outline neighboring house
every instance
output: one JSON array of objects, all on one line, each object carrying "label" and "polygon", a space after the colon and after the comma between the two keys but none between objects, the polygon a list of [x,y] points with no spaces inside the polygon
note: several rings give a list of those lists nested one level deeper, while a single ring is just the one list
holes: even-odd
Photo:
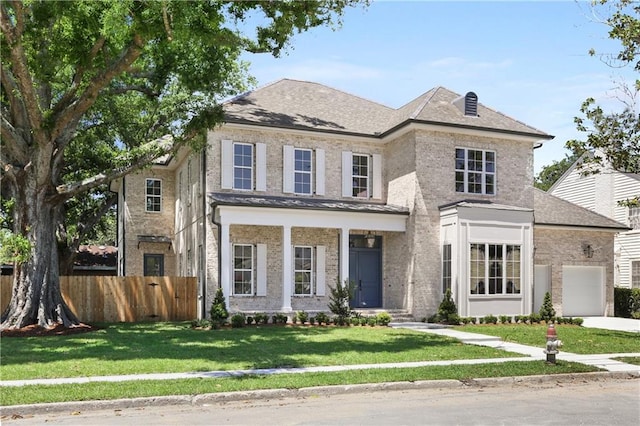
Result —
[{"label": "neighboring house", "polygon": [[[480,104],[473,91],[461,96],[441,87],[430,90],[397,110],[320,84],[284,79],[224,102],[225,124],[208,132],[208,150],[192,154],[185,152],[111,185],[119,194],[119,273],[129,275],[195,275],[200,279],[200,316],[206,316],[216,289],[221,286],[231,312],[263,312],[328,311],[330,289],[337,281],[353,283],[353,308],[403,310],[419,319],[435,313],[445,289],[451,288],[461,316],[483,316],[489,314],[530,314],[534,306],[534,265],[538,265],[534,226],[533,149],[552,136]],[[580,239],[562,233],[547,235],[541,246],[584,241],[613,241],[612,223],[601,229],[599,216],[584,210]],[[593,263],[610,272],[613,262],[603,253],[577,261],[581,265]],[[576,260],[573,253],[554,252],[554,262],[570,266]],[[562,310],[562,291],[553,290],[556,305]],[[563,285],[553,277],[549,288]]]},{"label": "neighboring house", "polygon": [[629,229],[623,231],[616,235],[615,242],[615,275],[614,282],[616,286],[631,288],[640,288],[640,207],[628,207],[618,202],[640,196],[640,174],[624,173],[614,170],[610,166],[606,165],[599,168],[599,173],[584,175],[581,166],[582,157],[576,161],[558,180],[548,191],[551,194],[598,213],[626,225]]},{"label": "neighboring house", "polygon": [[[117,267],[118,251],[117,247],[106,245],[80,245],[76,254],[73,267],[73,275],[80,276],[96,275],[103,276],[113,276],[117,275]],[[1,265],[1,275],[13,275],[13,265]]]}]

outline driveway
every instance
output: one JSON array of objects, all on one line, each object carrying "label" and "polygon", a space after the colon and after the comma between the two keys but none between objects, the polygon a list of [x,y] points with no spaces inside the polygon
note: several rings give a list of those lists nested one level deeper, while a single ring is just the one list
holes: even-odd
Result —
[{"label": "driveway", "polygon": [[618,331],[623,331],[640,333],[640,320],[627,318],[611,317],[583,317],[584,321],[582,325],[585,327],[611,330]]}]

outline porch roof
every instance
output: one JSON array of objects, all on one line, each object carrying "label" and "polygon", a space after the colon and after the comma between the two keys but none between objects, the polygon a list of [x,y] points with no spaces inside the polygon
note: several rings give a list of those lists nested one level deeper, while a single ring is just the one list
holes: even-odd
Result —
[{"label": "porch roof", "polygon": [[260,196],[251,194],[215,193],[209,193],[209,197],[213,206],[234,206],[259,207],[311,210],[330,211],[342,211],[368,213],[381,213],[390,214],[409,215],[409,208],[386,204],[366,203],[351,201],[305,198],[300,198],[273,196]]}]

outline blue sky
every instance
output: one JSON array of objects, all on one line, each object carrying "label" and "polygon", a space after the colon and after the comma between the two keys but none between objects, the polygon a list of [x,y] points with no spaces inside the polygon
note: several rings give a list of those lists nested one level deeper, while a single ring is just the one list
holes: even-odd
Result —
[{"label": "blue sky", "polygon": [[620,109],[623,105],[617,98],[615,81],[633,81],[637,75],[631,67],[615,68],[588,54],[590,48],[615,55],[620,49],[620,42],[608,39],[608,27],[598,21],[587,2],[561,1],[440,2],[430,1],[375,1],[367,8],[347,9],[340,29],[317,28],[294,37],[292,45],[280,58],[264,55],[245,56],[251,63],[250,72],[262,86],[283,77],[318,82],[396,108],[401,106],[434,87],[443,86],[460,94],[473,90],[483,104],[557,137],[535,152],[535,171],[565,157],[564,141],[576,138],[584,139],[584,134],[577,133],[573,120],[586,97],[595,97],[606,110]]}]

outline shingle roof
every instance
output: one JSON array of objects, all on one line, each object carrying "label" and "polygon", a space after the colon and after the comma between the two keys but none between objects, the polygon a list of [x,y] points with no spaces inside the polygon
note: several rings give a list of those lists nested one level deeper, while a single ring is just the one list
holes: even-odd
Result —
[{"label": "shingle roof", "polygon": [[628,230],[629,228],[618,222],[580,206],[554,196],[541,190],[534,188],[534,224],[539,225],[566,226],[610,229],[622,231]]},{"label": "shingle roof", "polygon": [[318,210],[346,211],[372,213],[409,214],[409,210],[404,207],[385,204],[362,203],[357,202],[307,198],[299,198],[272,196],[262,196],[226,193],[210,193],[209,198],[214,205],[224,205],[279,208]]},{"label": "shingle roof", "polygon": [[283,79],[234,98],[224,103],[225,117],[226,122],[245,123],[268,126],[375,136],[379,136],[411,122],[418,122],[476,129],[481,129],[533,136],[542,139],[552,139],[552,136],[478,103],[478,116],[467,116],[452,102],[461,96],[443,87],[436,87],[397,109],[393,108],[317,83],[287,79]]}]

